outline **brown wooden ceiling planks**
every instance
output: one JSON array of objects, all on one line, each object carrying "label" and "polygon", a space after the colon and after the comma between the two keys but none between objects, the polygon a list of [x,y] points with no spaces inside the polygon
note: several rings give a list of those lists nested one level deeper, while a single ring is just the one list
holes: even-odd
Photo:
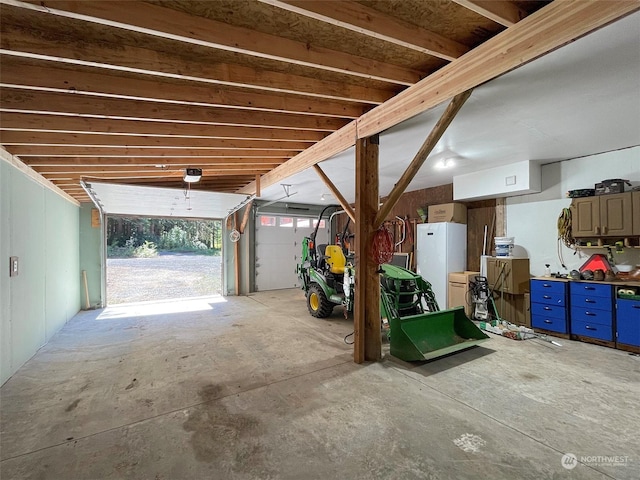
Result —
[{"label": "brown wooden ceiling planks", "polygon": [[382,13],[376,10],[354,2],[346,1],[337,2],[333,1],[301,0],[258,0],[265,3],[324,22],[413,50],[450,61],[459,57],[468,51],[469,47],[424,29]]},{"label": "brown wooden ceiling planks", "polygon": [[413,84],[420,79],[420,73],[409,69],[323,47],[309,48],[306,43],[271,34],[267,34],[254,30],[196,16],[159,6],[136,1],[122,2],[82,2],[52,1],[43,6],[38,4],[18,2],[14,4],[52,15],[57,15],[143,33],[161,38],[254,56],[367,78],[408,86]]},{"label": "brown wooden ceiling planks", "polygon": [[[89,66],[111,72],[143,74],[151,78],[186,80],[205,84],[247,88],[252,91],[263,91],[374,104],[379,104],[393,96],[400,88],[379,82],[324,72],[316,75],[290,67],[270,70],[261,66],[215,62],[210,55],[193,55],[193,58],[175,53],[175,50],[158,51],[125,44],[112,44],[100,41],[91,42],[82,36],[72,37],[66,35],[67,30],[49,32],[42,38],[43,32],[5,22],[3,17],[3,34],[0,38],[0,45],[6,50],[5,55],[9,55],[53,61],[63,64],[82,67]],[[29,17],[24,23],[32,22]]]},{"label": "brown wooden ceiling planks", "polygon": [[180,124],[165,122],[144,122],[128,119],[112,119],[85,117],[59,116],[31,113],[22,113],[2,112],[2,121],[0,125],[0,130],[41,131],[90,134],[92,135],[103,134],[156,136],[214,138],[269,140],[290,141],[295,142],[302,141],[315,143],[326,136],[328,132],[305,130],[296,130],[276,128],[226,125],[208,125],[184,123]]},{"label": "brown wooden ceiling planks", "polygon": [[107,75],[103,69],[92,72],[70,68],[72,65],[64,65],[65,68],[54,68],[52,62],[41,62],[37,65],[16,61],[15,57],[5,55],[0,58],[2,65],[0,72],[0,81],[7,86],[26,86],[53,92],[65,92],[92,97],[109,97],[125,99],[143,99],[168,103],[284,113],[304,114],[352,119],[359,117],[365,110],[364,106],[351,102],[341,102],[309,97],[278,95],[266,92],[260,93],[237,89],[203,86],[199,83],[186,81],[146,80],[141,75],[137,78],[118,76],[113,72]]},{"label": "brown wooden ceiling planks", "polygon": [[301,151],[311,146],[312,142],[305,142],[253,139],[201,138],[173,136],[123,135],[102,135],[85,133],[49,132],[6,130],[0,130],[0,143],[5,146],[18,145],[47,146],[47,147],[64,145],[73,146],[86,146],[135,147],[164,148],[168,149],[177,148],[202,148],[226,150],[236,149]]}]

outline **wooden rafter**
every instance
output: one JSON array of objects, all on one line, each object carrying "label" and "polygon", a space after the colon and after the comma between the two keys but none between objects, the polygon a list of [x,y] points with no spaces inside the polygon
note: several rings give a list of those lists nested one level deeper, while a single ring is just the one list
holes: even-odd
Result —
[{"label": "wooden rafter", "polygon": [[194,157],[199,158],[248,158],[255,157],[263,159],[285,160],[295,155],[298,151],[288,150],[226,149],[192,148],[185,148],[177,147],[173,148],[139,147],[120,147],[102,146],[94,147],[57,145],[51,146],[16,145],[8,148],[10,152],[23,158],[28,157],[93,157],[98,156],[104,158],[116,157],[161,158],[167,157],[180,158]]},{"label": "wooden rafter", "polygon": [[159,160],[152,158],[119,157],[113,158],[94,157],[88,158],[66,157],[32,157],[24,159],[24,162],[31,166],[84,166],[88,167],[97,166],[112,166],[124,165],[153,166],[157,165],[180,166],[242,166],[251,167],[260,166],[260,168],[273,168],[281,163],[272,159],[249,158],[166,158]]},{"label": "wooden rafter", "polygon": [[199,138],[174,136],[154,137],[146,135],[135,136],[131,135],[102,135],[83,133],[49,132],[15,131],[0,130],[0,143],[5,146],[18,145],[49,146],[95,146],[165,148],[202,148],[228,150],[234,149],[302,151],[312,145],[312,142],[301,142],[255,139]]},{"label": "wooden rafter", "polygon": [[[142,172],[156,173],[160,176],[164,173],[177,171],[184,172],[184,167],[177,165],[165,165],[161,169],[153,165],[101,165],[97,166],[71,165],[62,166],[44,165],[40,166],[32,165],[28,165],[39,173],[43,174],[48,173],[54,173],[58,174],[67,173],[71,174],[76,173],[88,175],[94,173]],[[256,175],[259,173],[264,173],[268,168],[258,166],[250,167],[243,165],[238,166],[226,165],[200,165],[202,171],[210,175],[217,176],[238,174],[247,175]]]},{"label": "wooden rafter", "polygon": [[242,65],[220,63],[194,62],[169,52],[160,52],[126,45],[107,45],[84,42],[80,45],[73,38],[65,38],[63,33],[57,36],[56,42],[44,42],[32,32],[14,28],[10,25],[3,25],[3,34],[0,38],[3,54],[47,61],[53,61],[67,65],[89,66],[107,71],[136,73],[159,79],[166,78],[191,81],[212,85],[239,87],[255,90],[316,97],[344,101],[352,101],[373,104],[380,104],[395,94],[396,90],[367,87],[268,70],[260,70]]},{"label": "wooden rafter", "polygon": [[34,10],[49,15],[56,15],[123,29],[194,45],[222,50],[355,76],[373,79],[400,85],[411,85],[420,79],[420,73],[409,69],[320,47],[309,49],[306,44],[281,37],[200,17],[158,6],[135,1],[109,2],[85,2],[53,1],[44,6],[15,0],[3,0],[9,5]]},{"label": "wooden rafter", "polygon": [[437,34],[395,18],[391,17],[369,7],[350,1],[284,0],[259,0],[262,2],[306,16],[327,23],[351,30],[368,36],[450,61],[460,57],[470,49],[466,46]]},{"label": "wooden rafter", "polygon": [[[554,2],[544,7],[423,80],[392,98],[290,160],[284,165],[261,177],[263,189],[347,149],[356,143],[350,133],[356,128],[358,138],[365,138],[385,130],[434,107],[456,95],[499,76],[624,16],[640,9],[639,2],[622,0],[614,2],[584,2],[578,1]],[[241,193],[252,193],[254,186],[252,182],[237,192]]]},{"label": "wooden rafter", "polygon": [[35,66],[22,64],[18,62],[5,62],[6,56],[1,56],[2,67],[0,74],[0,87],[31,87],[44,91],[64,93],[71,92],[75,95],[85,95],[89,97],[99,97],[156,101],[178,104],[261,111],[347,118],[352,119],[359,117],[364,111],[363,107],[355,103],[306,97],[278,95],[265,92],[251,92],[222,88],[216,89],[192,82],[173,83],[169,85],[159,80],[150,80],[97,73],[58,68],[53,68],[49,61],[47,66]]},{"label": "wooden rafter", "polygon": [[48,112],[52,114],[72,116],[83,115],[100,118],[153,120],[168,121],[174,123],[192,123],[274,127],[288,129],[305,129],[323,131],[334,131],[346,124],[344,120],[334,118],[264,112],[252,112],[222,108],[166,104],[146,101],[136,101],[78,96],[71,93],[54,93],[30,91],[18,91],[14,89],[3,89],[0,93],[0,101],[2,105],[2,111],[13,111],[23,113],[34,112],[32,113]]},{"label": "wooden rafter", "polygon": [[260,127],[251,127],[236,125],[209,125],[185,123],[181,124],[166,122],[147,122],[130,119],[114,119],[62,116],[28,113],[19,113],[3,112],[0,130],[6,131],[13,130],[39,132],[81,133],[91,135],[124,135],[174,137],[193,137],[264,140],[317,142],[326,136],[326,132],[307,130],[300,130]]},{"label": "wooden rafter", "polygon": [[514,2],[510,0],[453,0],[457,3],[471,10],[504,26],[509,27],[515,24],[527,16],[527,12],[522,9]]},{"label": "wooden rafter", "polygon": [[327,187],[336,198],[347,215],[348,215],[352,222],[355,222],[355,214],[353,209],[348,202],[336,187],[330,179],[318,165],[313,165],[315,170]]}]

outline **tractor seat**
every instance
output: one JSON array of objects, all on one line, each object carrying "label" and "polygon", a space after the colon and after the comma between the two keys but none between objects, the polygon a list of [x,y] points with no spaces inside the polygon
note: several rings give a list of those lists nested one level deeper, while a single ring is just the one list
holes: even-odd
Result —
[{"label": "tractor seat", "polygon": [[342,250],[340,246],[334,245],[327,245],[325,251],[325,258],[328,265],[331,273],[340,275],[344,274],[345,267],[346,263],[346,259]]}]

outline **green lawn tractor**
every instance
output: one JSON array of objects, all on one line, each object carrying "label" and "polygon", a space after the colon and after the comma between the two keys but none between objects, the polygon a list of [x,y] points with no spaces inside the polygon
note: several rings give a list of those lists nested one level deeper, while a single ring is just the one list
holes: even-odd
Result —
[{"label": "green lawn tractor", "polygon": [[[352,258],[347,259],[349,253],[340,245],[316,244],[316,238],[320,222],[327,211],[335,206],[326,206],[320,214],[316,226],[310,237],[303,239],[301,261],[297,268],[298,275],[302,282],[301,288],[306,292],[307,306],[311,315],[318,318],[325,318],[329,316],[336,305],[342,305],[347,313],[353,310],[354,278],[355,269],[352,264]],[[348,220],[340,240],[344,242],[349,223]]]},{"label": "green lawn tractor", "polygon": [[[407,269],[394,265],[382,264],[380,276],[380,316],[389,322],[390,354],[405,361],[429,360],[456,352],[482,343],[489,338],[466,315],[462,307],[446,310],[440,310],[430,284],[419,275]],[[313,317],[328,318],[336,305],[342,305],[347,313],[353,311],[355,269],[341,245],[316,245],[316,235],[323,215],[328,207],[321,212],[312,236],[304,239],[301,261],[297,270],[302,282],[302,288],[306,293],[307,307]],[[344,245],[348,223],[340,238]]]}]

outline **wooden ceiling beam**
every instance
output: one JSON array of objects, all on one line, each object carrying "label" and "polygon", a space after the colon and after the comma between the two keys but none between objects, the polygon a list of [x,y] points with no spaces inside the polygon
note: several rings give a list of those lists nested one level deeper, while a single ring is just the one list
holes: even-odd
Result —
[{"label": "wooden ceiling beam", "polygon": [[291,150],[272,150],[238,149],[174,148],[119,147],[100,146],[96,147],[52,146],[13,145],[6,148],[13,154],[22,158],[33,157],[93,157],[98,156],[104,158],[118,157],[159,158],[171,157],[176,158],[196,157],[221,158],[246,158],[257,157],[265,159],[278,159],[285,160],[296,155],[299,151]]},{"label": "wooden ceiling beam", "polygon": [[127,120],[81,117],[67,117],[28,113],[17,113],[3,112],[0,124],[0,130],[5,131],[13,130],[39,132],[78,133],[90,135],[122,135],[145,136],[163,138],[169,137],[200,138],[217,138],[259,140],[275,140],[285,142],[316,142],[325,137],[328,133],[319,131],[225,125],[175,124],[167,122],[148,122],[133,120]]},{"label": "wooden ceiling beam", "polygon": [[118,28],[183,43],[216,49],[328,71],[387,82],[398,85],[410,86],[422,78],[419,72],[406,68],[317,46],[310,46],[304,43],[242,27],[232,25],[156,5],[135,1],[91,2],[51,1],[41,7],[39,0],[36,4],[14,0],[4,0],[10,5],[40,12],[46,15],[55,15]]},{"label": "wooden ceiling beam", "polygon": [[362,34],[449,61],[455,60],[471,49],[467,46],[432,32],[352,1],[300,0],[258,0],[264,3]]},{"label": "wooden ceiling beam", "polygon": [[527,12],[521,8],[514,2],[510,0],[453,0],[454,2],[491,20],[504,26],[509,27],[517,23],[527,16]]},{"label": "wooden ceiling beam", "polygon": [[[355,145],[353,134],[355,129],[357,138],[368,138],[434,107],[465,91],[482,84],[640,9],[640,3],[630,0],[622,0],[614,2],[584,2],[578,1],[552,2],[438,71],[352,122],[262,177],[261,182],[262,189],[279,182]],[[256,184],[252,181],[238,191],[238,193],[253,193]]]},{"label": "wooden ceiling beam", "polygon": [[272,159],[254,158],[190,158],[186,159],[178,158],[168,158],[158,161],[154,159],[144,158],[132,158],[128,157],[120,158],[114,158],[92,157],[88,158],[66,157],[43,158],[41,157],[30,157],[23,160],[23,162],[31,166],[85,166],[104,165],[123,166],[127,165],[148,166],[162,165],[173,166],[192,166],[196,167],[207,166],[241,165],[250,167],[255,166],[259,166],[262,168],[272,168],[282,163],[282,162]]},{"label": "wooden ceiling beam", "polygon": [[[71,166],[63,167],[41,167],[33,166],[34,170],[43,175],[78,175],[82,176],[98,174],[123,173],[149,173],[153,174],[157,172],[159,177],[163,173],[180,171],[182,174],[185,168],[177,169],[170,167],[163,169],[158,169],[154,167],[128,166],[109,166],[75,167]],[[250,175],[263,174],[269,170],[265,168],[231,167],[202,167],[203,175],[212,176],[245,175]]]},{"label": "wooden ceiling beam", "polygon": [[206,107],[164,104],[155,102],[100,98],[91,98],[70,93],[52,93],[3,88],[0,92],[0,103],[3,111],[14,111],[18,113],[50,113],[55,115],[70,116],[84,115],[92,118],[137,119],[144,121],[160,121],[176,123],[195,123],[216,125],[235,125],[292,129],[304,129],[322,131],[334,131],[344,125],[346,121],[334,118],[264,112],[253,112]]},{"label": "wooden ceiling beam", "polygon": [[106,97],[136,100],[141,99],[158,102],[246,110],[336,117],[352,119],[359,117],[364,111],[363,106],[350,102],[339,102],[334,100],[284,95],[262,92],[251,92],[201,86],[193,82],[187,83],[167,83],[160,80],[144,80],[139,78],[123,77],[103,72],[97,73],[53,67],[51,61],[45,66],[26,65],[4,54],[0,59],[2,66],[0,73],[0,82],[6,86],[30,87],[52,92],[66,92],[93,97]]},{"label": "wooden ceiling beam", "polygon": [[398,91],[398,87],[375,88],[274,71],[262,70],[235,64],[196,62],[168,52],[161,52],[119,44],[78,42],[76,39],[65,37],[63,33],[56,32],[56,42],[43,42],[41,38],[30,30],[18,28],[3,22],[3,33],[0,37],[0,45],[5,56],[9,55],[55,62],[66,65],[88,66],[106,71],[135,73],[154,78],[166,78],[196,82],[212,85],[235,87],[291,95],[301,95],[340,101],[347,101],[377,105],[391,97]]},{"label": "wooden ceiling beam", "polygon": [[0,144],[7,146],[16,145],[49,146],[59,146],[63,145],[74,146],[96,147],[100,146],[121,147],[176,148],[242,149],[261,150],[290,150],[301,151],[311,146],[313,142],[299,142],[255,139],[251,140],[216,138],[194,138],[174,136],[154,137],[146,135],[137,136],[127,135],[103,135],[76,133],[56,132],[10,131],[0,130]]}]

